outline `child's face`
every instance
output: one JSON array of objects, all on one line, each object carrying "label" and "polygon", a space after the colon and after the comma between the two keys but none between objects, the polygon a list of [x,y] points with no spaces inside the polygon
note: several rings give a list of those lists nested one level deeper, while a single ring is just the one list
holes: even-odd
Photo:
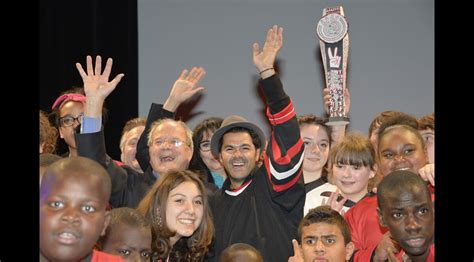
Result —
[{"label": "child's face", "polygon": [[91,253],[93,247],[100,235],[104,233],[107,226],[110,220],[110,213],[106,210],[106,206],[108,197],[104,191],[100,179],[94,176],[85,175],[76,171],[73,175],[65,173],[53,177],[49,176],[41,188],[40,203],[40,256],[44,256],[49,260],[79,260]]},{"label": "child's face", "polygon": [[344,196],[355,202],[359,201],[362,198],[367,194],[368,190],[368,185],[369,179],[375,176],[375,172],[371,170],[369,166],[350,165],[338,163],[334,163],[332,166],[332,178],[335,185],[343,192]]},{"label": "child's face", "polygon": [[408,254],[414,256],[420,256],[428,251],[434,239],[434,207],[428,192],[419,188],[413,188],[412,192],[408,191],[395,194],[389,194],[384,197],[382,211],[379,211],[379,218],[382,226],[388,227],[393,238],[402,248]]},{"label": "child's face", "polygon": [[203,215],[203,199],[202,194],[194,182],[187,181],[180,184],[172,190],[170,191],[166,206],[166,221],[168,228],[173,232],[177,233],[170,239],[173,244],[177,242],[182,237],[187,237],[191,236],[201,223]]},{"label": "child's face", "polygon": [[120,223],[113,227],[103,245],[103,250],[104,252],[120,256],[126,261],[134,262],[139,261],[144,261],[142,262],[150,261],[151,248],[152,236],[150,227],[135,227]]},{"label": "child's face", "polygon": [[408,170],[416,174],[424,165],[428,163],[426,152],[422,145],[422,141],[411,131],[400,127],[396,127],[398,128],[388,131],[379,142],[378,153],[380,165],[379,165],[381,173],[385,176],[394,171],[399,170]]},{"label": "child's face", "polygon": [[323,222],[311,224],[302,228],[301,244],[304,261],[348,261],[354,250],[352,242],[345,245],[344,238],[340,229],[337,225]]},{"label": "child's face", "polygon": [[305,145],[305,152],[303,164],[303,170],[306,172],[317,172],[322,170],[328,160],[329,154],[329,137],[325,130],[322,126],[313,124],[304,124],[300,127],[301,137]]}]

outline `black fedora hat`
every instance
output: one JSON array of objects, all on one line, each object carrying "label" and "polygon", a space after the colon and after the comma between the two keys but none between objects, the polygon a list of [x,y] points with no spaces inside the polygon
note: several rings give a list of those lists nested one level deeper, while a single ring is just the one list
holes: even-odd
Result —
[{"label": "black fedora hat", "polygon": [[227,131],[235,127],[240,127],[245,128],[251,130],[257,134],[262,146],[266,145],[265,144],[265,136],[263,132],[259,127],[240,116],[236,115],[231,115],[224,119],[220,127],[213,135],[211,141],[211,151],[214,156],[218,157],[220,152],[219,143],[220,139],[222,138]]}]

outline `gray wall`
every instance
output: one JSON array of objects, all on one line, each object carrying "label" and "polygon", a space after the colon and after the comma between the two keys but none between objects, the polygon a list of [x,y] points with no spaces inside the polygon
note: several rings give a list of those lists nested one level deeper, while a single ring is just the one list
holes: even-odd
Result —
[{"label": "gray wall", "polygon": [[298,114],[313,113],[319,115],[324,114],[322,92],[324,81],[318,40],[315,31],[315,26],[325,7],[342,5],[349,23],[350,48],[348,71],[348,87],[351,92],[351,130],[359,130],[366,134],[371,121],[378,112],[389,110],[400,110],[419,117],[434,111],[434,0],[361,0],[339,1],[274,0],[138,0],[139,34],[139,115],[146,116],[151,102],[163,103],[182,69],[201,65],[208,72],[201,84],[208,90],[201,98],[197,99],[193,111],[197,115],[186,122],[192,128],[205,117],[239,114],[256,123],[268,132],[269,126],[262,113],[263,105],[255,86],[258,75],[252,61],[251,43],[257,42],[262,46],[268,29],[275,23],[284,28],[284,42],[279,54],[282,81],[286,91],[293,100]]}]

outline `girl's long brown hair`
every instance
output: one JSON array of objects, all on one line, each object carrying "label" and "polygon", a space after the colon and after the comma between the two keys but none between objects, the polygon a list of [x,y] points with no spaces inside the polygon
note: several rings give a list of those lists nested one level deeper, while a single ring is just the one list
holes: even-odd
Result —
[{"label": "girl's long brown hair", "polygon": [[[150,220],[152,229],[152,239],[153,261],[161,259],[164,260],[169,256],[171,261],[202,261],[212,241],[214,233],[214,227],[209,206],[208,198],[205,187],[197,174],[188,170],[183,171],[173,172],[162,174],[160,178],[153,186],[137,207],[138,212],[145,216]],[[203,217],[200,225],[190,237],[182,237],[172,248],[169,239],[176,234],[168,229],[166,221],[166,205],[170,191],[175,188],[183,182],[191,182],[195,184],[202,194],[203,204]]]}]

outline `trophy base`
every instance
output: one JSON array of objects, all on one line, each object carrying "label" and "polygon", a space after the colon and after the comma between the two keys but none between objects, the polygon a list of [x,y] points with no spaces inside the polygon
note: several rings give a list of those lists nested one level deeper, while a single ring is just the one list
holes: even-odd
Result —
[{"label": "trophy base", "polygon": [[349,118],[347,117],[329,117],[328,122],[327,120],[326,125],[330,126],[339,125],[345,125],[350,123]]}]

